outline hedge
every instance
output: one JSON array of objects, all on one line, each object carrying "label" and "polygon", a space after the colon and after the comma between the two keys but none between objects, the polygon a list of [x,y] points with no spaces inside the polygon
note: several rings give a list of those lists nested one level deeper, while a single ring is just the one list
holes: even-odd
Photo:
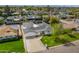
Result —
[{"label": "hedge", "polygon": [[13,37],[7,36],[5,37],[0,37],[0,43],[8,42],[13,41],[19,40],[21,37],[15,36]]}]

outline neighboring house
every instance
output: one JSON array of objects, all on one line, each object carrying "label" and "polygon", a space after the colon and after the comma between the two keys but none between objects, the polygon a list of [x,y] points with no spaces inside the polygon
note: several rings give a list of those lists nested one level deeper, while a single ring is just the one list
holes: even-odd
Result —
[{"label": "neighboring house", "polygon": [[74,23],[78,25],[78,27],[76,29],[77,32],[79,32],[79,19],[75,19],[74,22]]},{"label": "neighboring house", "polygon": [[16,12],[12,13],[12,15],[20,15],[20,13],[19,12]]},{"label": "neighboring house", "polygon": [[79,34],[79,26],[77,29],[76,27],[76,32],[78,32]]},{"label": "neighboring house", "polygon": [[79,25],[79,19],[75,19],[74,22],[75,23]]},{"label": "neighboring house", "polygon": [[73,15],[71,15],[67,12],[59,12],[59,17],[62,19],[69,19],[70,20],[75,18],[75,16]]},{"label": "neighboring house", "polygon": [[42,20],[41,16],[32,15],[28,15],[27,20],[32,22],[35,23],[41,23],[42,21]]},{"label": "neighboring house", "polygon": [[68,13],[64,12],[59,12],[59,17],[62,19],[67,19],[67,17]]},{"label": "neighboring house", "polygon": [[4,19],[5,18],[0,16],[0,19]]},{"label": "neighboring house", "polygon": [[77,28],[79,26],[73,21],[72,21],[60,20],[60,22],[63,26],[63,28],[70,29]]},{"label": "neighboring house", "polygon": [[75,19],[74,21],[70,21],[60,20],[61,24],[62,22],[63,28],[68,29],[73,29],[74,28],[76,32],[78,32],[79,34],[79,19]]},{"label": "neighboring house", "polygon": [[23,17],[19,16],[9,16],[11,17],[7,17],[7,19],[5,21],[6,24],[21,24],[23,21]]},{"label": "neighboring house", "polygon": [[20,36],[19,33],[19,29],[17,25],[5,25],[7,26],[3,25],[1,26],[0,27],[0,40],[9,39],[14,38],[18,38]]}]

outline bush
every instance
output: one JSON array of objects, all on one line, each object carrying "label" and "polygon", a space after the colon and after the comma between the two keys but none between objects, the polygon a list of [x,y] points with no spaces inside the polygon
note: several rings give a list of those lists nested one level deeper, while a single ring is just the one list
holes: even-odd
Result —
[{"label": "bush", "polygon": [[71,42],[69,40],[65,39],[55,39],[55,42],[59,43],[58,42],[63,44]]},{"label": "bush", "polygon": [[67,34],[72,32],[72,30],[70,29],[64,29],[63,32],[63,34]]},{"label": "bush", "polygon": [[57,17],[50,17],[49,23],[53,24],[54,23],[58,23],[59,21]]},{"label": "bush", "polygon": [[75,38],[76,38],[76,36],[72,34],[68,34],[70,37]]}]

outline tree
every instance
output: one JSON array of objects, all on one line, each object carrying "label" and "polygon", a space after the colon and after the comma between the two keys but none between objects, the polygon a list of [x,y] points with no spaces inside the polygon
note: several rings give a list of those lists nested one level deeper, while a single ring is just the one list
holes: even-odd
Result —
[{"label": "tree", "polygon": [[59,22],[57,17],[52,17],[51,15],[49,22],[50,24],[57,23]]},{"label": "tree", "polygon": [[49,19],[48,15],[42,15],[43,21],[47,23],[49,23]]}]

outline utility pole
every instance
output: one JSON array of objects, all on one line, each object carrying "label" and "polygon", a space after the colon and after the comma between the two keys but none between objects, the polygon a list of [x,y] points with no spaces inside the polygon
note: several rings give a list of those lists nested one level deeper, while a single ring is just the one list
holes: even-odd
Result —
[{"label": "utility pole", "polygon": [[49,5],[47,6],[48,10],[48,12],[49,22],[51,19],[51,9]]}]

